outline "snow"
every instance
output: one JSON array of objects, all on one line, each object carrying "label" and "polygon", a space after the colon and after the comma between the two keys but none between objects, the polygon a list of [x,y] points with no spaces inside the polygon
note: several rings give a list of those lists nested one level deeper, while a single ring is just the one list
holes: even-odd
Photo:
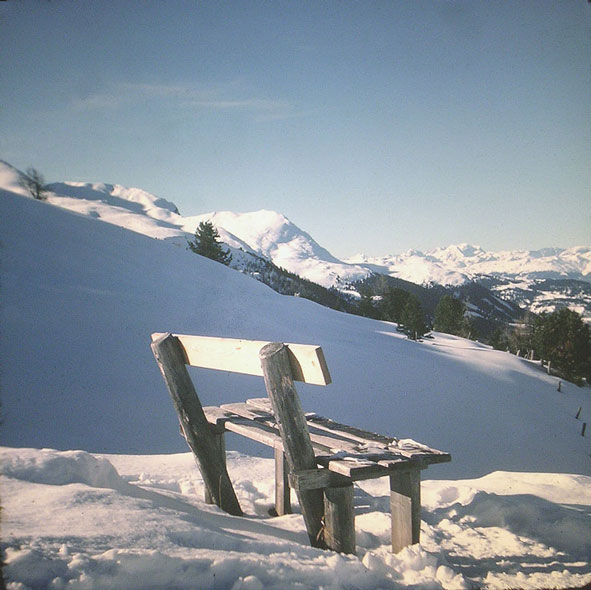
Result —
[{"label": "snow", "polygon": [[[580,422],[591,417],[591,398],[588,391],[566,383],[558,395],[556,378],[546,375],[540,366],[472,342],[439,333],[427,343],[412,343],[397,332],[395,325],[332,311],[304,299],[281,296],[246,276],[173,245],[40,202],[3,191],[1,225],[3,245],[2,282],[3,286],[2,329],[4,444],[106,452],[177,452],[184,449],[173,411],[149,347],[150,333],[160,331],[319,344],[323,347],[334,382],[326,388],[301,387],[304,408],[367,429],[416,440],[452,453],[454,460],[450,465],[432,467],[440,477],[477,477],[498,469],[591,474],[589,439],[580,436]],[[204,404],[217,404],[221,390],[226,402],[261,396],[261,379],[208,371],[194,372]],[[579,406],[584,407],[580,420],[573,419]]]},{"label": "snow", "polygon": [[[5,188],[0,190],[2,370],[2,517],[7,579],[12,590],[31,588],[359,588],[562,587],[590,582],[591,468],[589,436],[581,437],[581,425],[591,417],[590,389],[559,382],[536,364],[461,338],[439,334],[422,344],[406,340],[392,324],[335,312],[300,298],[284,297],[240,273],[187,251],[169,240],[155,239],[97,219],[86,206],[121,197],[122,189],[96,184],[77,187],[107,195],[74,212],[16,194],[15,173],[4,167]],[[309,548],[300,514],[269,519],[273,488],[271,459],[251,455],[261,448],[236,438],[228,440],[230,474],[248,518],[233,518],[202,502],[203,482],[178,432],[178,422],[149,348],[150,332],[163,331],[321,344],[334,380],[329,387],[297,386],[305,409],[385,434],[414,439],[452,453],[453,461],[424,471],[422,543],[393,556],[389,551],[388,480],[365,482],[356,487],[358,557],[348,557]],[[264,396],[261,379],[203,370],[192,373],[204,405]],[[136,192],[135,211],[119,202],[120,213],[148,219],[151,199]],[[159,216],[175,217],[173,206],[159,208]]]},{"label": "snow", "polygon": [[3,542],[6,552],[8,589],[47,588],[154,589],[158,588],[289,589],[325,589],[474,588],[530,588],[579,586],[591,580],[588,558],[591,547],[591,478],[587,476],[494,472],[480,479],[451,481],[423,481],[422,545],[409,547],[395,555],[391,554],[387,482],[378,479],[355,488],[357,556],[345,556],[310,548],[297,504],[294,514],[270,519],[273,488],[273,460],[228,453],[229,472],[246,517],[233,517],[203,502],[203,482],[190,453],[167,455],[93,455],[84,452],[2,448],[3,480]]}]

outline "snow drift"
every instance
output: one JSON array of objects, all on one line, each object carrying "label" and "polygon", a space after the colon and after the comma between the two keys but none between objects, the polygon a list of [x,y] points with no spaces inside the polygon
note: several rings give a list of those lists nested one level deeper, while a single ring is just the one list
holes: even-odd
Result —
[{"label": "snow drift", "polygon": [[[423,481],[422,545],[409,547],[395,555],[391,555],[387,481],[362,482],[355,488],[357,557],[309,548],[301,514],[268,518],[273,495],[273,460],[248,457],[230,451],[228,458],[229,471],[246,517],[232,517],[203,502],[203,482],[190,454],[140,456],[91,454],[28,449],[0,449],[0,460],[11,469],[3,478],[3,541],[7,564],[4,571],[11,590],[44,589],[159,590],[163,588],[237,590],[366,590],[504,588],[578,587],[591,580],[588,558],[591,547],[591,478],[584,476],[496,472],[476,480]],[[109,467],[109,478],[84,483],[89,471],[100,465]],[[60,463],[59,476],[53,472],[56,462]]]}]

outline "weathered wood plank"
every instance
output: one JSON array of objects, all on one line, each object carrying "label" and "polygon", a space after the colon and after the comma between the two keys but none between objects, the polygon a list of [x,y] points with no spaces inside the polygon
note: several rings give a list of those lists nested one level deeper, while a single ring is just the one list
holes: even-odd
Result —
[{"label": "weathered wood plank", "polygon": [[[263,375],[258,356],[261,349],[270,342],[238,339],[210,337],[191,335],[175,334],[181,343],[185,353],[185,363],[192,366],[260,376]],[[287,344],[290,365],[293,380],[319,385],[327,385],[331,383],[330,373],[321,347],[315,345]],[[151,336],[153,340],[160,338],[164,334],[156,333]]]},{"label": "weathered wood plank", "polygon": [[388,448],[393,452],[404,454],[406,453],[413,454],[421,453],[446,455],[447,453],[420,443],[410,439],[399,439]]},{"label": "weathered wood plank", "polygon": [[270,427],[276,427],[276,421],[274,416],[272,413],[259,410],[243,402],[239,402],[237,403],[230,403],[222,404],[220,407],[225,410],[246,418],[263,423],[267,423]]},{"label": "weathered wood plank", "polygon": [[339,552],[349,554],[355,554],[355,547],[356,543],[355,536],[354,499],[353,485],[352,484],[342,487],[329,487],[324,489],[324,517],[325,521],[324,534],[327,545],[332,549]]},{"label": "weathered wood plank", "polygon": [[[342,437],[346,440],[357,443],[385,445],[384,447],[396,442],[397,438],[389,437],[343,424],[324,417],[314,413],[305,414],[309,429],[313,427],[320,430],[325,430],[337,437]],[[253,398],[246,401],[247,404],[262,411],[272,412],[268,398]]]},{"label": "weathered wood plank", "polygon": [[[316,468],[316,460],[306,423],[292,377],[290,362],[286,346],[279,343],[272,343],[263,347],[259,354],[266,387],[279,428],[287,461],[291,472]],[[322,490],[297,490],[298,496],[310,542],[315,547],[325,548],[326,544],[321,535],[324,506]]]},{"label": "weathered wood plank", "polygon": [[[340,437],[333,437],[321,432],[320,434],[316,431],[312,429],[308,429],[314,450],[321,453],[332,452],[332,449],[352,451],[356,450],[355,444]],[[273,415],[253,407],[247,403],[232,403],[230,404],[223,404],[220,408],[234,413],[245,418],[277,428],[275,417]]]},{"label": "weathered wood plank", "polygon": [[166,384],[179,418],[184,435],[194,455],[208,490],[217,505],[230,514],[241,515],[242,511],[238,502],[225,465],[220,459],[219,446],[204,414],[203,409],[184,362],[184,354],[178,340],[170,334],[166,334],[151,343],[153,353]]},{"label": "weathered wood plank", "polygon": [[290,486],[295,490],[315,490],[327,487],[337,487],[351,484],[351,479],[328,469],[320,468],[313,468],[289,473],[289,478]]},{"label": "weathered wood plank", "polygon": [[[219,456],[219,461],[223,463],[224,466],[226,466],[226,455],[225,438],[223,432],[214,435],[217,448]],[[208,486],[204,486],[204,499],[205,503],[210,504],[215,504],[215,500],[213,496],[210,492]]]},{"label": "weathered wood plank", "polygon": [[311,414],[306,417],[309,425],[313,424],[317,428],[322,429],[345,436],[349,439],[357,442],[367,444],[373,446],[379,446],[383,445],[385,447],[397,441],[397,439],[368,431],[340,423],[324,417],[315,414]]},{"label": "weathered wood plank", "polygon": [[[339,436],[333,438],[327,431],[326,435],[320,435],[312,428],[310,435],[318,464],[346,476],[356,481],[389,475],[391,471],[419,468],[425,468],[430,464],[451,461],[450,455],[439,451],[427,452],[424,447],[409,447],[398,453],[386,450],[382,452],[366,453],[362,452],[350,441],[345,441]],[[262,410],[258,410],[248,403],[225,404],[221,407],[205,407],[204,411],[210,423],[221,426],[269,446],[277,448],[280,436],[273,416]]]},{"label": "weathered wood plank", "polygon": [[246,404],[260,410],[264,411],[268,413],[272,413],[272,408],[270,400],[267,398],[251,398],[246,400]]},{"label": "weathered wood plank", "polygon": [[[283,448],[280,432],[273,418],[273,426],[270,425],[270,420],[264,419],[253,419],[248,412],[243,409],[241,404],[228,404],[221,407],[209,406],[204,408],[205,413],[210,423],[219,427],[221,426],[230,431],[235,432],[253,440],[274,448]],[[316,454],[324,454],[331,453],[333,447],[313,441],[312,445]],[[233,407],[233,411],[229,409]]]},{"label": "weathered wood plank", "polygon": [[204,406],[203,410],[206,417],[211,426],[216,426],[223,427],[226,421],[236,417],[229,412],[228,412],[217,406]]},{"label": "weathered wood plank", "polygon": [[357,461],[351,461],[339,459],[334,460],[329,457],[328,460],[322,460],[325,458],[319,457],[319,463],[325,466],[331,471],[345,476],[355,481],[380,477],[389,475],[389,470],[375,462],[361,459]]},{"label": "weathered wood plank", "polygon": [[[361,455],[365,455],[364,448],[383,449],[384,456],[380,459],[389,462],[391,457],[395,458],[390,463],[398,463],[402,461],[401,457],[423,461],[426,465],[451,461],[451,455],[413,441],[396,439],[350,426],[313,414],[305,414],[312,441],[326,444],[333,449],[341,451],[347,451]],[[247,407],[251,407],[253,412],[258,411],[262,413],[271,411],[270,403],[267,398],[253,398],[246,401]],[[327,431],[329,439],[322,440],[322,435],[319,430]],[[380,461],[377,455],[371,460]]]},{"label": "weathered wood plank", "polygon": [[204,411],[208,419],[213,423],[219,425],[223,425],[226,430],[231,431],[266,445],[272,448],[282,448],[282,441],[278,430],[261,423],[250,420],[222,410],[216,407],[205,407]]},{"label": "weathered wood plank", "polygon": [[289,482],[289,468],[283,450],[274,449],[275,469],[275,511],[278,516],[292,513],[291,506],[291,498]]},{"label": "weathered wood plank", "polygon": [[421,508],[420,491],[420,470],[407,471],[390,476],[390,486],[391,492],[390,497],[392,528],[392,550],[396,554],[405,547],[420,542],[420,512]]},{"label": "weathered wood plank", "polygon": [[331,449],[335,452],[344,451],[353,453],[357,451],[359,446],[357,442],[337,434],[324,430],[317,429],[313,423],[307,422],[308,428],[312,442],[315,444],[321,444]]}]

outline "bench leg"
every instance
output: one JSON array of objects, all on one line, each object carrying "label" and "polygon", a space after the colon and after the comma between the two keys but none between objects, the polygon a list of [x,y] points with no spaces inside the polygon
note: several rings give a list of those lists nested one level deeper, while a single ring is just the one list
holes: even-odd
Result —
[{"label": "bench leg", "polygon": [[324,489],[324,539],[328,548],[341,553],[351,554],[355,554],[355,545],[354,499],[353,484],[342,487],[330,487]]},{"label": "bench leg", "polygon": [[392,552],[397,553],[405,547],[420,542],[420,527],[421,523],[420,514],[421,510],[420,487],[420,470],[414,469],[410,471],[398,473],[390,476],[390,497],[392,528]]},{"label": "bench leg", "polygon": [[277,515],[279,516],[292,513],[290,491],[288,475],[289,475],[289,468],[283,450],[275,448],[274,450],[275,456],[275,510]]},{"label": "bench leg", "polygon": [[[215,445],[218,455],[220,463],[225,467],[226,465],[226,457],[225,440],[224,433],[215,433],[214,436]],[[206,483],[204,481],[204,497],[205,503],[210,504],[215,504],[214,497],[208,488]]]}]

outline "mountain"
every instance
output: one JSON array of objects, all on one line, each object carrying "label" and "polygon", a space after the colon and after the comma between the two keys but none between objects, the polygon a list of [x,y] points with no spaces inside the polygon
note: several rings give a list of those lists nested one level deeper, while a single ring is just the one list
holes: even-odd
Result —
[{"label": "mountain", "polygon": [[412,250],[400,255],[372,258],[362,255],[352,257],[346,261],[373,271],[421,285],[439,285],[452,288],[462,288],[471,283],[476,283],[492,291],[498,299],[518,305],[535,313],[550,312],[564,305],[583,315],[587,321],[591,321],[591,247],[553,248],[531,251],[510,251],[488,252],[477,246],[459,244],[424,252]]},{"label": "mountain", "polygon": [[[426,251],[410,250],[404,254],[373,258],[360,255],[341,261],[280,213],[264,210],[246,213],[219,212],[183,217],[174,204],[140,189],[102,183],[59,182],[47,185],[49,203],[174,244],[184,249],[200,221],[212,221],[232,254],[232,267],[254,277],[284,294],[298,294],[337,309],[347,309],[347,298],[357,297],[358,282],[370,280],[372,276],[383,275],[425,287],[441,286],[431,294],[421,291],[423,306],[432,314],[432,301],[446,291],[469,299],[472,314],[484,321],[517,321],[521,314],[519,307],[538,313],[566,306],[582,314],[586,320],[591,321],[591,247],[577,247],[568,249],[550,248],[534,251],[512,251],[488,252],[477,246],[461,244]],[[0,187],[24,194],[17,182],[21,173],[5,162],[0,161]]]},{"label": "mountain", "polygon": [[378,272],[419,284],[437,283],[445,286],[462,284],[485,276],[526,281],[553,279],[558,280],[574,280],[591,282],[591,247],[576,247],[568,249],[550,248],[534,251],[510,251],[488,252],[479,247],[466,244],[460,244],[431,250],[424,253],[416,250],[410,250],[404,254],[375,258],[360,255],[350,258],[346,262],[362,265]]},{"label": "mountain", "polygon": [[[359,280],[369,275],[369,271],[359,266],[344,263],[336,258],[327,250],[319,245],[310,235],[303,231],[281,214],[271,211],[263,210],[249,213],[216,212],[191,218],[197,221],[210,221],[217,227],[223,229],[228,235],[239,239],[241,244],[247,244],[248,248],[277,265],[325,287],[337,287],[345,282]],[[229,239],[227,243],[233,245]]]}]

